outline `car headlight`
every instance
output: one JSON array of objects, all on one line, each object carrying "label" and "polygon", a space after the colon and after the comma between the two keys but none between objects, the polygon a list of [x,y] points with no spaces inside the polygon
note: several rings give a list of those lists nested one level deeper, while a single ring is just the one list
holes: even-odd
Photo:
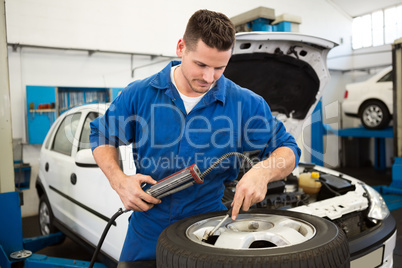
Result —
[{"label": "car headlight", "polygon": [[369,211],[368,215],[368,219],[374,223],[377,223],[378,220],[384,220],[390,213],[390,212],[384,200],[380,194],[375,190],[371,187],[367,185],[363,185],[363,186],[366,191],[367,192],[370,203]]}]

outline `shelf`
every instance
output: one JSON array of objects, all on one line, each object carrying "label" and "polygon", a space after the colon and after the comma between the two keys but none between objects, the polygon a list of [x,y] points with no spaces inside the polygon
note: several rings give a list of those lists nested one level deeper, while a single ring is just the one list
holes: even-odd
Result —
[{"label": "shelf", "polygon": [[52,112],[56,112],[56,109],[30,109],[29,112],[33,113],[37,113]]},{"label": "shelf", "polygon": [[388,127],[382,130],[370,130],[363,127],[355,128],[339,129],[339,130],[331,128],[328,124],[323,124],[326,133],[323,134],[332,134],[337,135],[341,137],[360,137],[387,138],[393,138],[393,129],[392,127]]}]

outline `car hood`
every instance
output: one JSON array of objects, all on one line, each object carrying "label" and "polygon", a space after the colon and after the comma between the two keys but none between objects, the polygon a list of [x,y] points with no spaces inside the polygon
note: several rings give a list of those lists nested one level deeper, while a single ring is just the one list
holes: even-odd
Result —
[{"label": "car hood", "polygon": [[323,93],[324,89],[330,78],[327,66],[327,54],[336,44],[331,41],[316,37],[294,33],[249,32],[236,34],[236,42],[232,56],[225,71],[224,75],[236,83],[253,91],[260,95],[266,100],[275,116],[284,123],[288,131],[297,138],[300,134],[304,121],[310,116]]}]

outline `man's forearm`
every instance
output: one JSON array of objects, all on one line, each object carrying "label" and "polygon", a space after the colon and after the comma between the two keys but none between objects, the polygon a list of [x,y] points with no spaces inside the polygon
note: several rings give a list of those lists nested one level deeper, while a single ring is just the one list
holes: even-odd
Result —
[{"label": "man's forearm", "polygon": [[117,180],[118,177],[124,173],[119,166],[118,151],[115,147],[108,145],[101,145],[93,150],[93,154],[96,162],[103,172],[108,179],[112,187],[115,191],[119,184]]},{"label": "man's forearm", "polygon": [[279,180],[284,178],[292,172],[295,167],[296,158],[294,152],[290,148],[286,147],[280,147],[273,151],[272,153],[268,158],[260,162],[255,165],[256,168],[261,168],[263,171],[263,175],[267,180],[267,182]]}]

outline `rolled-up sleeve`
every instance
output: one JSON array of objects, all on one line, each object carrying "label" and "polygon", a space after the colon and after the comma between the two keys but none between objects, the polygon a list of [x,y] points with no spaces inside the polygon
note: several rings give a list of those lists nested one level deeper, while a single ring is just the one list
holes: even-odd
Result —
[{"label": "rolled-up sleeve", "polygon": [[258,105],[254,109],[252,114],[244,124],[244,140],[245,150],[248,151],[259,150],[261,159],[267,158],[275,149],[282,147],[289,147],[294,153],[296,162],[295,163],[295,168],[300,161],[301,151],[297,144],[295,139],[286,129],[283,123],[271,114],[268,104],[261,98]]},{"label": "rolled-up sleeve", "polygon": [[131,111],[127,109],[130,99],[127,90],[123,90],[123,92],[113,101],[104,115],[99,117],[92,121],[90,125],[91,129],[90,140],[92,150],[101,145],[111,145],[117,147],[121,145],[126,145],[132,142],[135,129],[135,117]]}]

